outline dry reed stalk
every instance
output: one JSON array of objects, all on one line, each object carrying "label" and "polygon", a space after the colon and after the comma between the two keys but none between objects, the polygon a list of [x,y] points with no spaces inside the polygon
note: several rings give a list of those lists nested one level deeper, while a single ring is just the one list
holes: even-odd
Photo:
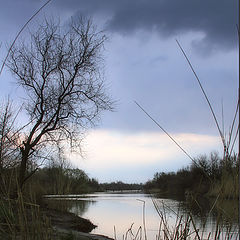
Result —
[{"label": "dry reed stalk", "polygon": [[7,54],[4,60],[0,70],[0,76],[6,63],[8,57],[10,53],[18,38],[23,31],[26,27],[34,18],[45,6],[49,4],[52,0],[48,0],[45,4],[40,7],[29,19],[23,26],[17,34],[9,49],[8,50]]},{"label": "dry reed stalk", "polygon": [[187,61],[189,66],[195,77],[197,81],[204,96],[205,100],[206,100],[212,114],[215,123],[221,138],[224,149],[226,149],[226,142],[223,134],[221,130],[217,119],[211,103],[206,93],[198,76],[192,64],[189,59],[184,50],[180,44],[178,40],[176,40],[177,43],[184,56]]}]

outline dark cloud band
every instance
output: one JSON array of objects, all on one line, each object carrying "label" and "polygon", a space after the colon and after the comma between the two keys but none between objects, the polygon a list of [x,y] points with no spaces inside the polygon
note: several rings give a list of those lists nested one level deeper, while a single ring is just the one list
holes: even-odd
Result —
[{"label": "dark cloud band", "polygon": [[63,0],[55,2],[60,7],[73,7],[83,13],[94,14],[98,13],[104,17],[110,16],[106,24],[109,31],[117,32],[123,34],[128,34],[140,30],[144,30],[149,31],[154,30],[158,31],[161,37],[167,37],[191,31],[203,32],[206,35],[202,41],[194,44],[203,47],[211,47],[232,48],[236,47],[237,39],[237,31],[236,24],[238,23],[237,16],[237,1],[229,0],[213,0],[209,1],[195,0],[130,0],[115,1],[109,0],[100,0],[78,1],[74,0],[66,2]]}]

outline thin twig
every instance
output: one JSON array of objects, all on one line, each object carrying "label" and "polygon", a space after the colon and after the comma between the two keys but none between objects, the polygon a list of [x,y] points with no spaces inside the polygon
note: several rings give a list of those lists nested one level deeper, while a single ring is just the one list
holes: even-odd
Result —
[{"label": "thin twig", "polygon": [[232,154],[232,152],[237,139],[237,137],[239,133],[239,124],[234,138],[230,152],[230,157]]},{"label": "thin twig", "polygon": [[116,228],[114,224],[114,240],[117,240],[116,233]]},{"label": "thin twig", "polygon": [[223,98],[221,102],[222,108],[222,131],[223,137],[225,135],[225,131],[224,122],[224,111]]},{"label": "thin twig", "polygon": [[[191,155],[183,148],[181,146],[165,129],[152,117],[151,116],[138,102],[134,101],[135,103],[147,116],[160,128],[180,149],[195,165],[200,167],[201,169],[201,167],[197,161],[196,162],[192,156],[191,158]],[[211,183],[212,181],[212,180],[209,175],[204,169],[203,172],[210,181]]]},{"label": "thin twig", "polygon": [[143,203],[143,224],[144,232],[145,240],[147,240],[146,224],[145,209],[145,201],[144,201],[140,199],[136,199],[139,201]]},{"label": "thin twig", "polygon": [[0,76],[6,63],[8,57],[10,53],[10,52],[12,49],[18,38],[22,32],[26,27],[39,12],[48,4],[53,0],[49,0],[35,12],[23,26],[20,30],[16,36],[9,49],[8,50],[7,54],[5,58],[1,67],[0,74]]},{"label": "thin twig", "polygon": [[[229,148],[230,147],[231,141],[232,136],[234,127],[236,121],[237,115],[239,108],[239,103],[238,101],[235,113],[231,127],[230,133],[229,134],[229,138],[227,146]],[[231,157],[231,154],[230,155]]]},{"label": "thin twig", "polygon": [[224,147],[224,149],[226,149],[226,145],[224,136],[219,126],[219,124],[215,114],[213,108],[205,91],[198,76],[191,63],[185,52],[181,46],[178,40],[176,40],[177,43],[184,56],[188,63],[198,83],[205,98],[207,102],[212,114],[217,127],[219,133]]},{"label": "thin twig", "polygon": [[194,159],[186,150],[182,148],[178,142],[161,126],[145,109],[141,106],[138,102],[134,101],[137,106],[154,122],[170,139],[178,146],[181,150],[191,161],[197,165],[199,164],[194,160]]}]

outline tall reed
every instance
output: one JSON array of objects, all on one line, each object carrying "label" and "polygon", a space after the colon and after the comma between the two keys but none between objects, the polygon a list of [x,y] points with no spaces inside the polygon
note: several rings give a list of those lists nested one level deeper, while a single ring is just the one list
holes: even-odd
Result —
[{"label": "tall reed", "polygon": [[41,213],[39,205],[30,202],[26,202],[21,192],[18,192],[18,198],[14,200],[7,198],[0,198],[0,239],[19,239],[30,240],[34,239],[39,240],[47,240],[51,239],[52,231],[49,219]]}]

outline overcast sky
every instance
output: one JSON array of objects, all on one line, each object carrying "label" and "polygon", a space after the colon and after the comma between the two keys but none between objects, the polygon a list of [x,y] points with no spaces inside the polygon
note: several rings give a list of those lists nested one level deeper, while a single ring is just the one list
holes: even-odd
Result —
[{"label": "overcast sky", "polygon": [[[154,173],[158,171],[173,171],[187,165],[191,162],[152,121],[144,114],[134,102],[138,102],[173,136],[179,141],[182,147],[194,157],[215,150],[221,154],[221,144],[217,130],[207,104],[193,75],[177,44],[176,39],[180,42],[191,61],[213,106],[221,126],[223,125],[227,135],[236,108],[238,83],[237,16],[237,0],[213,0],[209,1],[195,0],[124,0],[120,1],[108,0],[52,0],[30,24],[22,34],[22,38],[27,38],[29,30],[33,29],[44,17],[55,16],[63,23],[78,15],[90,16],[100,29],[104,29],[109,38],[106,44],[104,53],[105,63],[105,75],[109,93],[117,101],[115,113],[104,113],[98,127],[90,131],[84,143],[85,158],[81,160],[79,156],[68,155],[73,164],[84,169],[92,177],[96,177],[100,182],[121,180],[131,182],[143,182],[153,177]],[[1,0],[0,15],[0,29],[1,43],[0,60],[2,61],[6,53],[5,46],[10,44],[22,26],[45,1],[33,0],[13,0],[5,1]],[[11,94],[14,99],[20,93],[6,68],[0,77],[0,97]],[[222,107],[223,105],[224,124],[222,124]]]}]

